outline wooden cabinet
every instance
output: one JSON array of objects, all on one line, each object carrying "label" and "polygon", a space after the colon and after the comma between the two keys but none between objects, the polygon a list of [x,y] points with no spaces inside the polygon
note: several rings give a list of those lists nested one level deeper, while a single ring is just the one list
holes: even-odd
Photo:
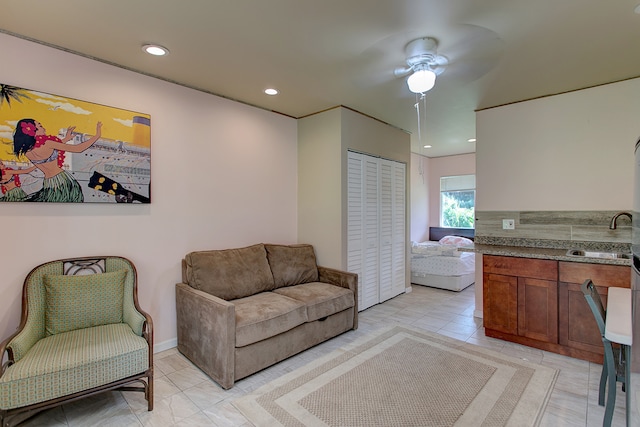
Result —
[{"label": "wooden cabinet", "polygon": [[518,335],[545,342],[554,343],[558,343],[558,314],[557,281],[518,277]]},{"label": "wooden cabinet", "polygon": [[517,277],[488,273],[485,271],[483,278],[483,306],[484,326],[486,328],[510,334],[517,334]]},{"label": "wooden cabinet", "polygon": [[574,263],[560,261],[559,268],[558,301],[563,310],[559,311],[559,343],[573,349],[577,352],[588,352],[603,356],[603,347],[598,327],[580,288],[581,284],[587,279],[591,279],[595,284],[603,303],[606,307],[608,288],[612,286],[630,288],[630,267],[613,265]]},{"label": "wooden cabinet", "polygon": [[485,335],[494,337],[602,364],[603,348],[597,326],[579,286],[587,279],[593,280],[605,305],[609,286],[630,288],[630,268],[626,266],[582,263],[487,255],[483,255],[483,306]]},{"label": "wooden cabinet", "polygon": [[486,329],[548,342],[556,343],[558,339],[558,331],[557,318],[558,311],[557,300],[557,261],[484,255],[483,262],[484,325]]}]

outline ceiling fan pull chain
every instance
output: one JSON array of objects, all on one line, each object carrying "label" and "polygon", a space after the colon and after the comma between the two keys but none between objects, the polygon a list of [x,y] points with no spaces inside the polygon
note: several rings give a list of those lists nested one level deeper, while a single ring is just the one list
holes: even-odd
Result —
[{"label": "ceiling fan pull chain", "polygon": [[422,122],[426,129],[426,121],[427,119],[426,114],[427,108],[426,99],[426,95],[427,94],[423,93],[419,96],[421,96],[421,100],[423,101],[423,107],[422,112],[423,118]]},{"label": "ceiling fan pull chain", "polygon": [[422,142],[421,133],[421,123],[420,117],[421,119],[420,111],[420,107],[419,103],[418,94],[416,94],[416,102],[414,105],[415,108],[417,113],[418,126],[417,131],[418,129],[418,139],[421,143]]}]

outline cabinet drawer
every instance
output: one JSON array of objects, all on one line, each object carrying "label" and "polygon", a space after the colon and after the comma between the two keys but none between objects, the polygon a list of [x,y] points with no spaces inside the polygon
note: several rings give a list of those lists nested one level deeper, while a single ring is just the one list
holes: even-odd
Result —
[{"label": "cabinet drawer", "polygon": [[483,272],[488,273],[531,278],[556,281],[558,277],[558,262],[554,260],[547,260],[526,258],[510,257],[490,255],[483,255]]},{"label": "cabinet drawer", "polygon": [[582,284],[586,279],[590,279],[597,285],[603,287],[609,287],[613,286],[626,288],[630,288],[631,271],[629,266],[612,265],[602,264],[594,264],[559,261],[559,282],[574,283]]}]

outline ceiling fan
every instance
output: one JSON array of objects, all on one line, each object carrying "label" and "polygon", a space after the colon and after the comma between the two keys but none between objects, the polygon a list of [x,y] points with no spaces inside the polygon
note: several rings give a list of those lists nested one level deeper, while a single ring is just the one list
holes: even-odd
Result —
[{"label": "ceiling fan", "polygon": [[423,69],[433,72],[432,78],[437,75],[439,93],[441,86],[448,88],[458,88],[478,80],[489,72],[499,63],[504,47],[504,42],[497,33],[486,28],[470,24],[449,24],[443,23],[438,25],[428,25],[421,29],[392,33],[378,40],[361,52],[357,70],[354,74],[354,82],[358,85],[369,88],[374,87],[387,88],[401,98],[405,98],[408,93],[412,93],[403,82],[403,92],[397,91],[399,77],[410,77],[417,74],[428,75],[430,72],[417,72]]},{"label": "ceiling fan", "polygon": [[449,62],[446,57],[437,53],[438,42],[433,38],[429,37],[423,37],[411,41],[405,46],[406,62],[406,67],[397,67],[394,71],[394,76],[399,77],[409,75],[407,82],[410,91],[416,93],[424,93],[433,88],[437,76],[444,72]]}]

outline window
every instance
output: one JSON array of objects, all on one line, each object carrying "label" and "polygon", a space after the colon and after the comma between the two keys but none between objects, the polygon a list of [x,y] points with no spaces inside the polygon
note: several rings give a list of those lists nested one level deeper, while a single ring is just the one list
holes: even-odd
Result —
[{"label": "window", "polygon": [[475,187],[475,175],[462,175],[460,176],[448,176],[440,178],[440,223],[441,227],[463,228],[474,228]]}]

